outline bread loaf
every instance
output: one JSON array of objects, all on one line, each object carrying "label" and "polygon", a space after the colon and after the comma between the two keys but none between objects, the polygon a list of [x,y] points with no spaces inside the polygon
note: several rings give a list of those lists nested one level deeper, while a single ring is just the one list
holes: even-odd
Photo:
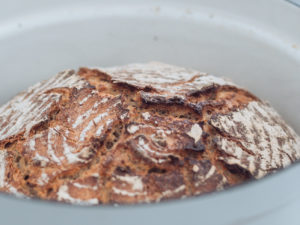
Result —
[{"label": "bread loaf", "polygon": [[195,71],[160,63],[148,63],[109,68],[82,68],[77,72],[69,70],[60,73],[51,79],[37,84],[15,97],[0,108],[0,191],[31,198],[39,198],[83,205],[151,202],[197,195],[224,189],[252,179],[259,179],[289,165],[300,158],[300,138],[282,119],[272,107],[252,94],[229,81]]}]

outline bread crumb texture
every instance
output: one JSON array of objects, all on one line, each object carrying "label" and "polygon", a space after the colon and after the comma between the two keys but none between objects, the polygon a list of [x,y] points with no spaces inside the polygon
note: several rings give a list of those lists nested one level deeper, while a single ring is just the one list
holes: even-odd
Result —
[{"label": "bread crumb texture", "polygon": [[147,203],[204,194],[236,185],[251,179],[259,179],[296,161],[300,156],[300,139],[291,127],[287,125],[273,108],[250,93],[227,80],[195,71],[156,62],[136,64],[110,68],[82,68],[77,72],[69,70],[60,73],[51,79],[37,84],[15,97],[0,108],[0,191],[28,198],[38,198],[82,205]]}]

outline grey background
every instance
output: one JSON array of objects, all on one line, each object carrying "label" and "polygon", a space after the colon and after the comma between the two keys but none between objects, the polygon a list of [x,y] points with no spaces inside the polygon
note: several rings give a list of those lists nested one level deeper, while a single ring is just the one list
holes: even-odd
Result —
[{"label": "grey background", "polygon": [[300,0],[286,0],[298,6],[300,6]]}]

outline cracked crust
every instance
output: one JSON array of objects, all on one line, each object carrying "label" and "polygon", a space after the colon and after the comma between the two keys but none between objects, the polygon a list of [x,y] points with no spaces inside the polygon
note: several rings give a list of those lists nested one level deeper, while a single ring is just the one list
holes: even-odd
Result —
[{"label": "cracked crust", "polygon": [[253,178],[258,179],[279,169],[287,166],[300,158],[300,138],[280,117],[271,107],[250,93],[238,87],[229,81],[195,71],[160,63],[134,64],[121,67],[88,69],[83,67],[77,72],[70,70],[60,73],[50,80],[39,83],[14,98],[0,109],[0,190],[22,197],[38,198],[84,205],[123,203],[158,202],[162,200],[187,197],[223,189],[246,181]]}]

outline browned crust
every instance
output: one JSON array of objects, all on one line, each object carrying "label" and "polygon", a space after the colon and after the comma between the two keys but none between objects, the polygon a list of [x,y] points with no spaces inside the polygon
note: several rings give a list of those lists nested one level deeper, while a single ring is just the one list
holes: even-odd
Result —
[{"label": "browned crust", "polygon": [[[86,82],[80,87],[50,89],[46,93],[58,93],[62,96],[45,113],[47,119],[35,124],[29,132],[23,131],[1,140],[0,147],[5,152],[5,183],[0,190],[12,193],[12,187],[26,196],[52,200],[64,201],[77,204],[98,204],[155,202],[166,199],[179,198],[210,192],[233,186],[257,176],[260,165],[256,160],[256,172],[252,172],[248,162],[243,163],[247,158],[232,163],[226,159],[234,156],[222,146],[221,140],[233,141],[249,155],[254,156],[253,150],[243,145],[238,136],[243,130],[233,132],[222,125],[221,116],[246,109],[251,102],[263,103],[252,94],[231,84],[217,85],[209,85],[198,90],[189,86],[203,75],[196,75],[188,80],[165,84],[165,90],[156,88],[155,84],[151,85],[135,85],[121,81],[116,81],[115,77],[97,69],[81,68],[77,74]],[[184,87],[177,93],[167,91],[172,86]],[[292,154],[282,153],[288,155],[293,163],[297,158],[299,153]],[[290,137],[299,140],[295,133],[289,133]],[[281,145],[288,139],[281,136]],[[268,171],[274,170],[278,167],[270,167]],[[286,127],[282,121],[278,126]],[[8,124],[2,123],[2,129]],[[288,133],[290,128],[285,128]]]}]

